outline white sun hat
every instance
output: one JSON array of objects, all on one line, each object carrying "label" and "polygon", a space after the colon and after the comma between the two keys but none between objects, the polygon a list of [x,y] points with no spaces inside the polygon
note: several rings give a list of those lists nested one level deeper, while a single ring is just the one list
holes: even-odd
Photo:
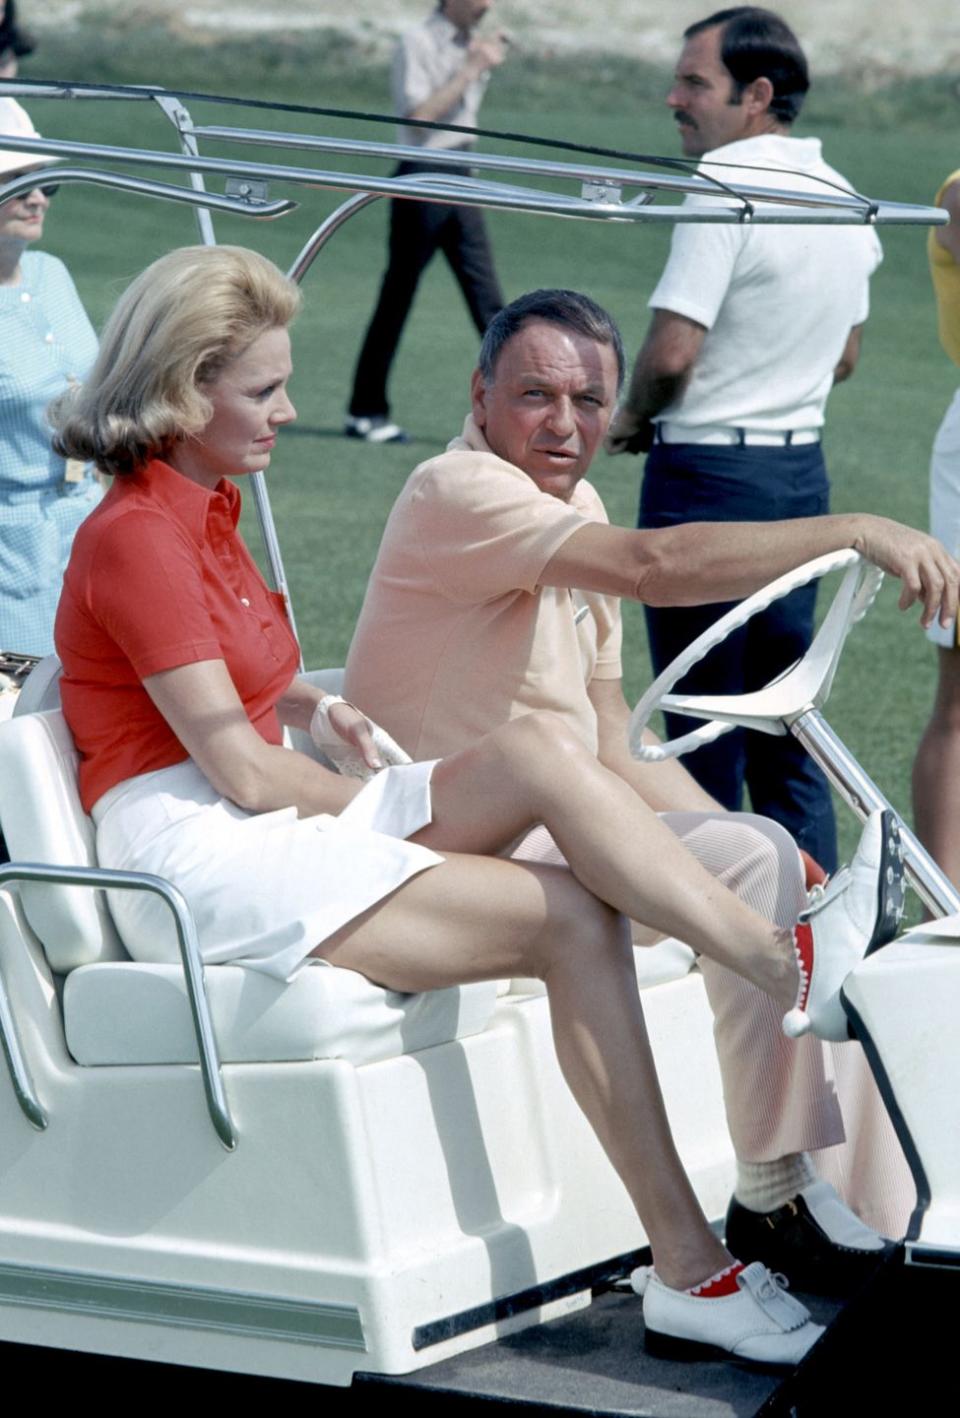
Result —
[{"label": "white sun hat", "polygon": [[33,152],[28,153],[6,145],[11,142],[15,143],[17,139],[40,137],[25,109],[13,98],[0,97],[0,181],[9,173],[46,166],[57,161],[54,157]]}]

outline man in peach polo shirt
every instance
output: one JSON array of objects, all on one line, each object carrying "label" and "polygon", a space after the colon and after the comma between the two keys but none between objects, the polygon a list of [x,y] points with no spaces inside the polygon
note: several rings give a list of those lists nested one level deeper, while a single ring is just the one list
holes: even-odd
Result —
[{"label": "man in peach polo shirt", "polygon": [[[575,291],[540,291],[512,303],[491,322],[472,381],[472,414],[448,451],[416,468],[390,514],[349,655],[345,691],[417,759],[462,749],[504,720],[538,708],[559,713],[603,760],[660,812],[710,870],[773,920],[791,919],[805,892],[797,849],[782,828],[752,816],[722,814],[679,764],[640,765],[626,749],[627,707],[621,684],[619,598],[624,595],[655,603],[686,604],[740,598],[788,569],[822,553],[853,545],[921,591],[927,623],[955,598],[958,568],[933,539],[883,519],[859,515],[757,525],[700,524],[646,533],[609,526],[599,495],[583,478],[604,437],[624,371],[620,335],[607,313]],[[787,1272],[800,1288],[839,1292],[854,1287],[875,1264],[881,1243],[818,1177],[808,1153],[843,1142],[842,1118],[819,1040],[786,1041],[772,1003],[733,974],[703,960],[702,968],[714,1016],[729,1124],[738,1160],[738,1180],[727,1223],[737,1249]]]}]

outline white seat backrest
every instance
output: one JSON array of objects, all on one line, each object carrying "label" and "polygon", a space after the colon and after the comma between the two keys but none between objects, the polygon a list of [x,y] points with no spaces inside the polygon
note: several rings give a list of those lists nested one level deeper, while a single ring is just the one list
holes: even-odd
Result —
[{"label": "white seat backrest", "polygon": [[[77,785],[78,755],[61,711],[17,715],[0,725],[0,823],[12,861],[85,867],[96,866],[94,826],[81,806]],[[101,892],[82,887],[34,883],[20,887],[23,912],[44,947],[52,968],[63,973],[84,964],[126,958]]]},{"label": "white seat backrest", "polygon": [[14,711],[15,716],[56,709],[60,709],[60,680],[62,673],[62,666],[58,656],[51,654],[40,661],[26,678],[18,696]]}]

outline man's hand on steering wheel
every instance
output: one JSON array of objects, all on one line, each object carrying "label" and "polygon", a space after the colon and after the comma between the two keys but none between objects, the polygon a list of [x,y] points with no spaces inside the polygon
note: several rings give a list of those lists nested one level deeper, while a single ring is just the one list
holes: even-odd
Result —
[{"label": "man's hand on steering wheel", "polygon": [[864,557],[901,581],[900,609],[905,610],[918,601],[923,605],[922,624],[927,629],[937,618],[943,626],[957,616],[960,587],[960,565],[935,538],[883,517],[865,514],[857,518],[862,527],[852,544]]}]

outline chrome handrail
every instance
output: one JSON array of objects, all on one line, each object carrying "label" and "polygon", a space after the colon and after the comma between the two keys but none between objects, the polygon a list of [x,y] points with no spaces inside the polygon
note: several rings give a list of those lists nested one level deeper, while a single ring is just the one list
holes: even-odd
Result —
[{"label": "chrome handrail", "polygon": [[[395,162],[414,163],[428,162],[432,167],[461,169],[465,166],[480,172],[520,173],[585,183],[625,187],[648,187],[666,193],[721,196],[716,182],[694,171],[671,173],[535,158],[482,153],[470,148],[429,148],[419,145],[324,137],[269,130],[239,129],[225,125],[191,125],[187,131],[193,136],[225,141],[390,160]],[[751,201],[780,200],[799,205],[855,205],[860,212],[871,203],[859,194],[825,186],[822,194],[791,192],[751,184],[735,189]],[[682,160],[665,160],[681,168]],[[731,163],[731,172],[739,170]]]},{"label": "chrome handrail", "polygon": [[[0,889],[7,882],[35,882],[109,889],[144,890],[160,896],[172,910],[194,1028],[207,1107],[216,1136],[228,1151],[236,1149],[238,1137],[223,1087],[219,1054],[206,990],[203,966],[192,913],[181,891],[162,878],[151,874],[102,868],[55,866],[33,863],[11,862],[0,865]],[[22,1110],[34,1126],[45,1127],[48,1121],[33,1089],[19,1046],[5,990],[0,979],[0,1040],[10,1068],[16,1094]]]},{"label": "chrome handrail", "polygon": [[0,970],[0,1044],[7,1063],[17,1103],[30,1124],[42,1132],[48,1125],[48,1117],[37,1096],[21,1047],[3,976]]}]

